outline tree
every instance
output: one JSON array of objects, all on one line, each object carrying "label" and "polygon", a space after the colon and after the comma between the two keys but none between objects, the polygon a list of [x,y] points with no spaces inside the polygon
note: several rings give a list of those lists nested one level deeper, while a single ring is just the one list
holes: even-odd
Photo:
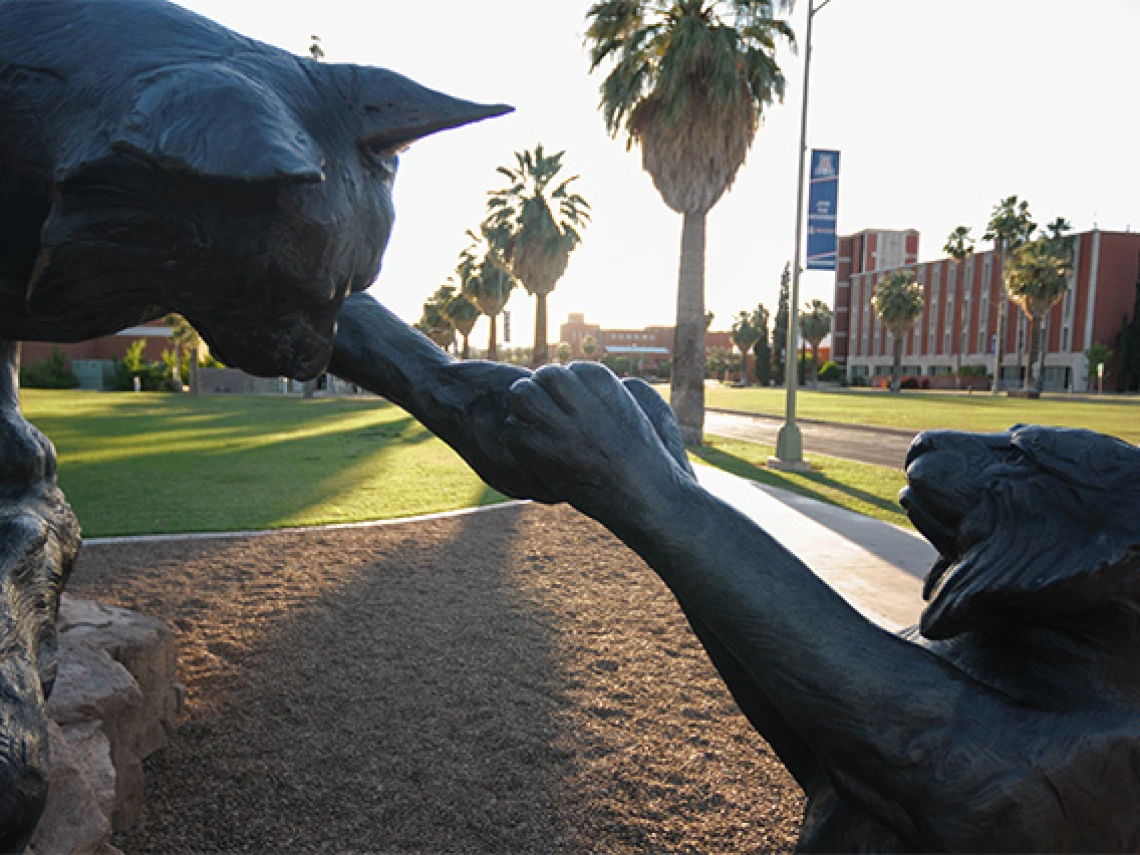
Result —
[{"label": "tree", "polygon": [[[1011,299],[1019,305],[1029,320],[1030,332],[1028,347],[1030,369],[1039,343],[1040,353],[1035,387],[1039,393],[1044,386],[1044,368],[1047,343],[1044,339],[1045,323],[1048,313],[1061,298],[1068,287],[1068,280],[1073,268],[1071,239],[1064,234],[1072,227],[1063,218],[1059,218],[1048,226],[1048,233],[1021,244],[1012,251],[1006,280]],[[1023,389],[1031,389],[1031,370],[1027,370]]]},{"label": "tree", "polygon": [[769,386],[772,378],[772,358],[769,325],[769,311],[761,302],[754,313],[754,325],[757,331],[757,340],[753,346],[754,361],[756,378],[759,385],[765,387]]},{"label": "tree", "polygon": [[176,388],[181,391],[182,381],[180,373],[181,359],[179,350],[185,350],[190,356],[188,363],[188,380],[191,394],[197,395],[199,391],[199,370],[203,357],[204,343],[195,329],[181,314],[171,313],[164,318],[164,322],[172,328],[172,337],[174,348],[172,378]]},{"label": "tree", "polygon": [[904,338],[922,312],[924,304],[923,288],[916,282],[913,271],[905,270],[895,270],[877,283],[872,299],[876,314],[893,335],[893,360],[890,390],[894,394],[900,391],[900,376]]},{"label": "tree", "polygon": [[446,317],[463,337],[463,342],[460,357],[465,360],[469,358],[469,336],[480,315],[480,310],[471,299],[449,281],[446,287],[450,290],[450,295],[443,306],[443,312]]},{"label": "tree", "polygon": [[742,354],[745,383],[749,382],[748,371],[748,353],[753,347],[759,338],[759,333],[755,324],[756,318],[754,312],[740,311],[731,328],[731,338],[734,344]]},{"label": "tree", "polygon": [[998,296],[994,380],[990,393],[997,394],[1000,386],[1005,341],[1006,309],[1008,298],[1007,263],[1009,253],[1031,238],[1036,226],[1029,214],[1028,203],[1014,195],[1001,200],[994,208],[982,239],[993,241],[997,250],[1001,269],[1001,284]]},{"label": "tree", "polygon": [[820,342],[830,333],[833,314],[831,308],[818,299],[814,299],[805,305],[799,316],[800,335],[810,345],[812,352],[811,377],[811,384],[814,389],[818,384],[818,353]]},{"label": "tree", "polygon": [[1084,353],[1087,366],[1087,381],[1086,388],[1090,389],[1097,384],[1103,370],[1097,366],[1105,365],[1115,352],[1102,343],[1094,342]]},{"label": "tree", "polygon": [[587,359],[593,359],[598,350],[598,343],[596,338],[590,334],[583,337],[580,343],[581,350]]},{"label": "tree", "polygon": [[502,231],[485,222],[478,233],[467,231],[473,243],[460,254],[460,260],[456,270],[461,292],[474,303],[481,313],[489,318],[489,335],[487,359],[497,360],[497,318],[508,301],[515,282],[508,270],[503,255],[504,235]]},{"label": "tree", "polygon": [[548,155],[540,142],[533,151],[515,152],[516,169],[499,166],[497,171],[508,179],[508,186],[491,192],[488,207],[490,224],[503,232],[505,239],[503,256],[511,273],[537,300],[533,357],[535,366],[548,362],[547,330],[547,298],[567,269],[570,254],[581,242],[580,230],[589,219],[589,205],[581,195],[571,192],[568,187],[579,177],[575,176],[558,181],[564,151]]},{"label": "tree", "polygon": [[787,340],[791,275],[790,262],[786,264],[781,276],[777,311],[772,332],[772,352],[773,378],[779,386],[785,382],[785,371],[787,359]]},{"label": "tree", "polygon": [[698,445],[703,439],[705,338],[704,263],[707,214],[733,182],[755,136],[762,111],[783,95],[786,80],[774,57],[778,38],[795,41],[788,23],[772,16],[791,7],[789,0],[603,0],[589,8],[586,40],[590,48],[592,72],[605,64],[610,68],[601,86],[601,107],[607,129],[613,137],[624,130],[628,145],[640,144],[643,165],[666,204],[683,217],[678,283],[674,359],[671,375],[671,402],[686,442]]},{"label": "tree", "polygon": [[[955,260],[957,279],[963,294],[962,306],[968,305],[964,298],[965,288],[965,281],[963,273],[963,262],[974,254],[974,239],[969,235],[970,228],[959,224],[950,234],[943,248],[944,252]],[[961,378],[961,363],[963,347],[961,334],[955,348],[956,356],[955,381],[956,388],[960,388]],[[968,319],[963,318],[962,329],[965,329]]]},{"label": "tree", "polygon": [[449,305],[456,295],[455,285],[446,283],[439,287],[423,305],[421,318],[414,326],[444,350],[450,349],[455,342],[456,327],[448,312]]},{"label": "tree", "polygon": [[1121,331],[1118,335],[1116,341],[1118,349],[1116,388],[1118,392],[1135,391],[1140,390],[1140,276],[1136,284],[1136,294],[1131,321],[1127,315],[1122,313]]},{"label": "tree", "polygon": [[573,353],[573,350],[570,344],[566,342],[559,342],[556,348],[556,354],[559,362],[565,364],[571,361]]}]

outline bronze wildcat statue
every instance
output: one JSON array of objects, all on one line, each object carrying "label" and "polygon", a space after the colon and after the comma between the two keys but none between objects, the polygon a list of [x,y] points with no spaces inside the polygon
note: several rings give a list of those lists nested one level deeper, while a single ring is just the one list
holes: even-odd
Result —
[{"label": "bronze wildcat statue", "polygon": [[1088,431],[1019,426],[1000,434],[925,433],[917,437],[907,459],[909,485],[900,497],[915,524],[942,554],[928,577],[921,626],[896,637],[868,622],[763,530],[704,491],[663,445],[640,409],[609,371],[595,364],[542,368],[513,386],[507,443],[557,495],[601,522],[641,555],[668,585],[742,710],[802,785],[809,799],[798,850],[806,852],[960,852],[1137,851],[1140,845],[1140,449]]},{"label": "bronze wildcat statue", "polygon": [[[507,112],[508,106],[480,105],[446,96],[384,69],[320,63],[250,40],[164,0],[0,0],[0,375],[0,562],[5,582],[0,604],[0,852],[23,848],[44,803],[46,764],[43,705],[54,668],[53,631],[59,594],[79,540],[73,519],[54,483],[54,451],[20,416],[15,377],[19,340],[79,341],[177,311],[186,316],[223,361],[256,374],[308,379],[327,369],[405,408],[459,452],[493,487],[514,496],[550,499],[543,486],[513,460],[501,441],[508,387],[529,371],[479,361],[458,363],[363,292],[377,275],[393,223],[392,188],[400,149],[425,135]],[[664,424],[669,411],[647,386],[632,388],[657,423]]]}]

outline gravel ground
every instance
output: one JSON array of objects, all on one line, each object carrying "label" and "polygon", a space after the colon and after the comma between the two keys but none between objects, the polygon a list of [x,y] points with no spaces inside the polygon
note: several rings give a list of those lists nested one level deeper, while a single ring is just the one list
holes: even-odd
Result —
[{"label": "gravel ground", "polygon": [[177,634],[188,702],[183,724],[169,746],[147,761],[147,803],[141,823],[115,840],[125,853],[286,852],[478,853],[785,852],[792,849],[803,809],[802,793],[769,749],[740,715],[667,591],[642,562],[598,525],[565,507],[517,506],[468,516],[381,527],[209,541],[85,546],[69,591],[139,610],[168,622]]}]

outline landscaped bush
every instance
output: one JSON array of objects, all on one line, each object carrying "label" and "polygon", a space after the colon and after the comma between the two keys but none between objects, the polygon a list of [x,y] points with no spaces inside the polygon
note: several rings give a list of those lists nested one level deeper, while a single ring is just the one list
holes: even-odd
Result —
[{"label": "landscaped bush", "polygon": [[142,391],[175,391],[168,366],[162,361],[150,361],[143,358],[144,341],[140,339],[133,342],[128,348],[122,360],[114,359],[112,389],[122,391],[132,391],[134,387],[134,378],[139,377]]},{"label": "landscaped bush", "polygon": [[820,367],[818,374],[818,380],[825,382],[841,382],[843,378],[843,371],[835,362],[829,360]]},{"label": "landscaped bush", "polygon": [[65,354],[59,347],[55,347],[48,358],[38,363],[31,365],[21,365],[20,372],[20,383],[22,387],[29,388],[56,389],[68,389],[77,387],[80,383],[79,379],[69,368]]}]

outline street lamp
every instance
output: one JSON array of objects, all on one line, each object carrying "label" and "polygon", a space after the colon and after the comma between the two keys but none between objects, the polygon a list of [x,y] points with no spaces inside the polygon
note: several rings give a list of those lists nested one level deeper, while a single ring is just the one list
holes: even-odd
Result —
[{"label": "street lamp", "polygon": [[798,365],[793,365],[792,360],[797,358],[799,284],[802,267],[801,262],[805,173],[807,153],[806,137],[810,72],[812,24],[815,15],[832,0],[823,0],[817,5],[815,0],[809,0],[805,37],[803,90],[800,135],[794,254],[788,316],[785,363],[786,403],[786,420],[777,435],[776,455],[767,461],[770,468],[798,471],[810,471],[810,465],[802,458],[802,436],[795,417]]}]

